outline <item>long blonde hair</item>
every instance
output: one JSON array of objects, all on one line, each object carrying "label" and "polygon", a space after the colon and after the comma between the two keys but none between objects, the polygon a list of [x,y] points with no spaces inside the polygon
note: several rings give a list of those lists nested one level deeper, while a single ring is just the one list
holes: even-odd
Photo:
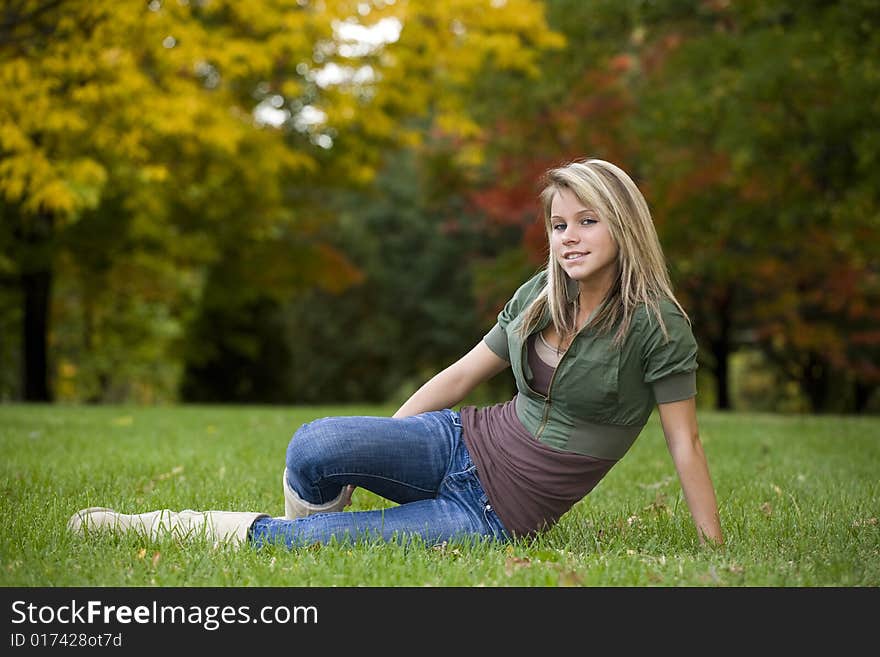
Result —
[{"label": "long blonde hair", "polygon": [[[617,277],[590,322],[601,334],[608,333],[617,326],[613,344],[620,346],[627,335],[635,310],[643,303],[658,321],[664,335],[669,337],[661,315],[660,302],[664,299],[671,300],[687,320],[687,315],[674,295],[664,256],[648,206],[642,194],[627,173],[615,165],[599,159],[585,159],[549,170],[545,176],[545,185],[541,194],[545,224],[549,244],[552,234],[551,205],[556,193],[567,188],[586,206],[596,211],[608,225],[612,238],[618,247]],[[546,270],[546,284],[537,297],[526,309],[520,331],[524,337],[535,329],[548,310],[555,329],[562,336],[571,336],[577,331],[575,300],[570,292],[577,284],[566,275],[550,248]]]}]

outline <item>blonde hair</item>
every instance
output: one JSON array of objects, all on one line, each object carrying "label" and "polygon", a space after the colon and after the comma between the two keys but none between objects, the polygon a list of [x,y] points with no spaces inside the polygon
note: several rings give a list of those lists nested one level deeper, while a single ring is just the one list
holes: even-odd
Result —
[{"label": "blonde hair", "polygon": [[[545,176],[546,183],[541,194],[545,224],[549,244],[552,233],[551,206],[554,197],[563,189],[568,189],[586,206],[596,211],[607,224],[611,235],[618,248],[617,277],[590,322],[601,334],[608,333],[617,326],[613,344],[620,346],[627,335],[634,313],[640,304],[644,304],[657,321],[668,340],[668,334],[660,312],[660,300],[669,299],[687,319],[687,315],[673,294],[665,259],[648,206],[643,196],[628,174],[614,164],[598,159],[585,159],[549,170]],[[569,287],[575,285],[557,261],[551,249],[546,267],[546,284],[537,297],[526,309],[520,329],[524,337],[533,331],[548,310],[556,332],[565,337],[577,332],[575,299],[570,298]]]}]

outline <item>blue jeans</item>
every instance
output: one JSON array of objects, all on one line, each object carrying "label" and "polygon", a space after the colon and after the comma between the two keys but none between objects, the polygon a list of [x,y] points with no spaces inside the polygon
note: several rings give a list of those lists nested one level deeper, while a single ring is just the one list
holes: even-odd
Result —
[{"label": "blue jeans", "polygon": [[287,449],[286,462],[289,486],[305,501],[314,504],[324,504],[338,497],[345,485],[356,485],[399,504],[390,508],[370,511],[322,513],[299,519],[260,518],[251,527],[251,539],[256,546],[278,542],[290,547],[317,543],[363,539],[402,540],[418,536],[429,545],[457,539],[485,537],[505,541],[510,537],[488,500],[462,437],[462,427],[459,412],[447,409],[399,419],[380,417],[337,417],[320,419],[303,425],[294,435]]}]

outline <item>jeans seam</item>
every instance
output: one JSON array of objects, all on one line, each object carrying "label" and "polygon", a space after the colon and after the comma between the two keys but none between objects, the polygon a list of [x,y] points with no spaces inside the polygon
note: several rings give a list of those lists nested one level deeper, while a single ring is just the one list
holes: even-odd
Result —
[{"label": "jeans seam", "polygon": [[505,540],[509,539],[509,533],[504,526],[491,503],[487,502],[487,506],[484,506],[484,517],[486,522],[493,534],[495,536]]},{"label": "jeans seam", "polygon": [[444,483],[449,476],[453,474],[452,470],[459,444],[463,444],[463,438],[460,428],[457,432],[453,431],[453,437],[450,454],[444,474],[440,481],[439,488],[442,488]]},{"label": "jeans seam", "polygon": [[383,481],[390,482],[416,490],[428,493],[436,493],[437,489],[424,488],[407,482],[384,476],[366,473],[350,472],[342,472],[324,475],[324,479],[332,477],[341,476],[346,477],[355,476],[374,479],[378,479]]}]

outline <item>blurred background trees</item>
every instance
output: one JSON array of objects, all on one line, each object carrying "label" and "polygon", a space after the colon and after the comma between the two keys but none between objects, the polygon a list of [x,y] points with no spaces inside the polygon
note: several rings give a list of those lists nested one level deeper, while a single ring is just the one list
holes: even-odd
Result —
[{"label": "blurred background trees", "polygon": [[[77,0],[8,0],[0,27],[0,399],[37,401],[321,403],[398,401],[481,339],[511,292],[547,257],[536,198],[543,170],[576,157],[595,156],[616,162],[633,174],[651,204],[677,290],[692,319],[701,348],[700,403],[722,409],[875,413],[880,407],[880,218],[876,170],[880,153],[879,9],[876,2],[523,0],[323,0],[92,2]],[[476,394],[480,401],[502,400],[512,392],[501,376]]]}]

